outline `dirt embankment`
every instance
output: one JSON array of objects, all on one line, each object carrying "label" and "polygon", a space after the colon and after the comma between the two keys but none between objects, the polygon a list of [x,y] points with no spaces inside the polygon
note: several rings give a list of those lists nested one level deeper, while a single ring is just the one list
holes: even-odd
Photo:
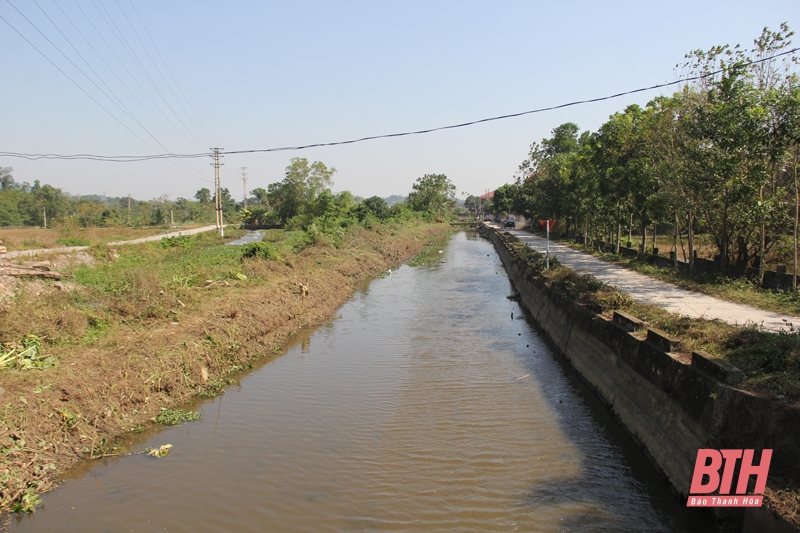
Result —
[{"label": "dirt embankment", "polygon": [[[0,340],[7,342],[32,332],[47,339],[46,355],[56,358],[58,365],[44,370],[9,369],[0,374],[0,512],[31,509],[38,500],[37,494],[52,489],[58,474],[76,463],[109,454],[114,437],[140,430],[163,409],[178,406],[200,396],[210,397],[223,391],[228,373],[248,368],[255,359],[277,356],[288,335],[324,322],[353,294],[354,286],[419,252],[430,238],[447,232],[450,228],[440,224],[408,229],[352,230],[338,248],[316,245],[278,261],[246,260],[240,265],[243,276],[187,289],[180,292],[155,288],[138,301],[121,298],[112,302],[101,320],[75,296],[82,290],[53,290],[39,295],[25,294],[0,309]],[[145,304],[166,310],[143,317],[135,312]]]}]

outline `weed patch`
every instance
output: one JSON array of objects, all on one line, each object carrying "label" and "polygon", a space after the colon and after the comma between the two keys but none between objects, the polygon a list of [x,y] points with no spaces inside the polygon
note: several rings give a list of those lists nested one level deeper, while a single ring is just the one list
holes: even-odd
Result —
[{"label": "weed patch", "polygon": [[89,246],[93,243],[89,239],[85,239],[74,237],[68,237],[64,238],[60,238],[56,240],[56,243],[61,245],[70,247],[73,246]]},{"label": "weed patch", "polygon": [[242,247],[242,258],[257,258],[265,260],[276,261],[280,259],[280,254],[276,245],[272,243],[261,241],[263,242],[255,242],[247,244]]},{"label": "weed patch", "polygon": [[31,334],[26,334],[18,343],[7,343],[5,346],[5,353],[0,354],[0,370],[14,367],[22,370],[41,369],[49,368],[56,365],[56,360],[52,357],[45,357],[42,353],[41,347],[42,341],[38,336]]},{"label": "weed patch", "polygon": [[177,425],[183,422],[199,420],[202,416],[198,413],[193,411],[188,411],[181,408],[170,409],[162,408],[160,413],[152,420],[155,422],[164,425]]}]

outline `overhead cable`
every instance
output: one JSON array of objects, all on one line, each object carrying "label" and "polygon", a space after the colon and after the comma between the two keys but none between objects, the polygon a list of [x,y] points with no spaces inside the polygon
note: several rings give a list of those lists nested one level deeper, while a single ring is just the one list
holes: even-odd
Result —
[{"label": "overhead cable", "polygon": [[[420,130],[370,136],[343,141],[261,149],[220,151],[220,155],[254,153],[262,153],[286,151],[296,151],[313,148],[353,144],[371,140],[418,135],[440,131],[461,128],[474,125],[534,114],[586,104],[614,99],[624,96],[672,86],[679,84],[711,77],[724,71],[720,69],[695,76],[688,77],[677,80],[622,92],[611,95],[589,99],[580,100],[553,106],[545,107],[532,110],[502,115],[456,124]],[[208,156],[210,154],[156,154],[149,156],[110,156],[81,154],[65,156],[54,154],[22,154],[9,152],[0,152],[0,156],[32,158],[67,159],[84,159],[105,160],[119,162],[126,162],[153,159],[167,159],[173,157],[181,157],[188,158]],[[760,63],[797,52],[800,46],[753,62],[752,64]]]}]

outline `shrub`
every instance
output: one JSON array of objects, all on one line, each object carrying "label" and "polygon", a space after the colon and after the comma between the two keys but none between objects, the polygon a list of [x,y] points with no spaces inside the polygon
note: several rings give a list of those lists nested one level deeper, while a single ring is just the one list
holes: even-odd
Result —
[{"label": "shrub", "polygon": [[265,242],[254,242],[243,246],[242,253],[242,258],[260,258],[266,260],[271,260],[276,261],[280,259],[280,255],[277,248],[274,244]]},{"label": "shrub", "polygon": [[170,248],[174,247],[181,248],[188,248],[190,244],[188,236],[178,235],[173,237],[169,237],[161,239],[160,244],[161,248]]},{"label": "shrub", "polygon": [[64,246],[88,246],[92,244],[88,239],[83,239],[75,237],[69,237],[65,238],[59,238],[56,242]]}]

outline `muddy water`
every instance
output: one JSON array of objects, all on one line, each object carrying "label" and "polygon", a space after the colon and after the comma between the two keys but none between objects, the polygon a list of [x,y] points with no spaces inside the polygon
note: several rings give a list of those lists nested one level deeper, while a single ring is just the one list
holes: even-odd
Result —
[{"label": "muddy water", "polygon": [[45,508],[11,526],[13,531],[187,531],[356,531],[706,531],[709,525],[700,514],[688,514],[605,409],[527,321],[518,305],[506,298],[512,289],[496,254],[488,242],[460,232],[440,254],[446,262],[424,267],[402,267],[392,276],[374,281],[340,310],[341,316],[301,339],[288,353],[244,377],[239,386],[200,407],[203,420],[158,432],[135,447],[174,444],[171,456],[157,460],[139,455],[98,463],[45,498]]}]

